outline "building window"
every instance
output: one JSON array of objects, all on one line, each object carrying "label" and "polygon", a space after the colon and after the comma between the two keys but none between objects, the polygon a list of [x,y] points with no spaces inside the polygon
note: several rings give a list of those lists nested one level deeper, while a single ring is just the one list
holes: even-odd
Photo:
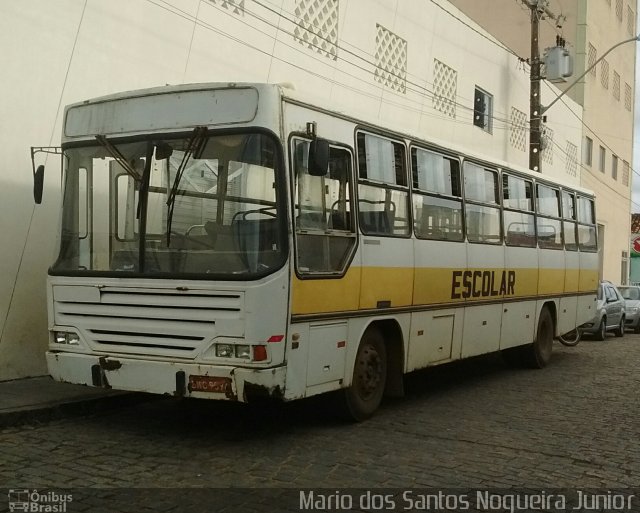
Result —
[{"label": "building window", "polygon": [[433,100],[433,105],[434,109],[439,111],[452,118],[456,117],[457,78],[457,71],[438,60],[434,58],[433,87],[434,91]]},{"label": "building window", "polygon": [[604,88],[607,89],[609,88],[609,64],[607,60],[603,59],[601,62],[601,83]]},{"label": "building window", "polygon": [[625,106],[626,110],[631,111],[632,107],[632,90],[631,86],[627,83],[625,83]]},{"label": "building window", "polygon": [[337,60],[338,46],[338,0],[299,0],[295,7],[296,24],[294,31],[294,39],[302,45],[332,60]]},{"label": "building window", "polygon": [[474,125],[482,129],[487,132],[491,133],[492,129],[492,119],[493,97],[481,89],[477,87],[475,88],[474,103],[474,119],[473,121]]},{"label": "building window", "polygon": [[634,36],[635,34],[635,14],[633,10],[632,10],[630,6],[627,6],[627,31],[630,36]]},{"label": "building window", "polygon": [[404,93],[406,92],[407,56],[407,41],[380,25],[376,24],[376,49],[375,60],[376,64],[375,75],[375,80],[394,90]]},{"label": "building window", "polygon": [[585,136],[584,157],[584,161],[585,165],[589,166],[593,165],[592,164],[593,142],[592,139],[587,136]]},{"label": "building window", "polygon": [[613,95],[615,99],[619,101],[620,99],[620,75],[616,72],[614,70],[613,77]]},{"label": "building window", "polygon": [[612,178],[615,180],[617,180],[618,163],[618,158],[616,155],[612,155]]},{"label": "building window", "polygon": [[527,114],[511,106],[510,121],[510,143],[512,147],[522,151],[526,151]]},{"label": "building window", "polygon": [[589,73],[594,76],[596,76],[596,69],[595,65],[597,58],[597,51],[595,47],[591,44],[589,44],[588,55],[588,68],[590,69]]},{"label": "building window", "polygon": [[567,140],[566,151],[566,173],[573,177],[577,177],[578,157],[578,147],[574,144],[568,141]]},{"label": "building window", "polygon": [[604,147],[600,145],[599,150],[599,170],[603,173],[605,172],[606,156],[606,151]]},{"label": "building window", "polygon": [[630,173],[630,169],[629,162],[623,160],[622,175],[622,181],[625,186],[629,186]]}]

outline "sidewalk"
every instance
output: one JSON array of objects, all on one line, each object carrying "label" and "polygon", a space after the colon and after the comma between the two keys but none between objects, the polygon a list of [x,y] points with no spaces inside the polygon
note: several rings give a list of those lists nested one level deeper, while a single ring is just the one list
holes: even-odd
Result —
[{"label": "sidewalk", "polygon": [[131,393],[57,382],[48,376],[41,376],[0,382],[0,428],[31,422],[41,422],[72,415],[87,414],[132,403],[143,399],[147,394]]}]

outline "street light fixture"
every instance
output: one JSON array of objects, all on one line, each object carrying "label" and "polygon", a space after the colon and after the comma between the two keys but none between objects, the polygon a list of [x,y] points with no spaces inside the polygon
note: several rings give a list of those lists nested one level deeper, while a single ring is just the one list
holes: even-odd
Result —
[{"label": "street light fixture", "polygon": [[542,145],[541,128],[542,115],[547,111],[578,83],[603,59],[612,51],[618,47],[624,44],[635,41],[640,41],[640,34],[634,37],[621,41],[610,48],[603,54],[547,106],[542,106],[540,102],[540,60],[537,51],[537,35],[538,31],[537,20],[535,10],[532,9],[532,62],[531,85],[531,115],[529,168],[534,171],[541,171],[540,165]]},{"label": "street light fixture", "polygon": [[640,41],[640,33],[636,36],[622,41],[618,43],[613,46],[602,55],[587,69],[575,80],[558,96],[547,106],[541,106],[540,112],[543,114],[552,106],[558,101],[571,89],[585,76],[602,60],[612,51],[616,48],[626,43],[636,41]]}]

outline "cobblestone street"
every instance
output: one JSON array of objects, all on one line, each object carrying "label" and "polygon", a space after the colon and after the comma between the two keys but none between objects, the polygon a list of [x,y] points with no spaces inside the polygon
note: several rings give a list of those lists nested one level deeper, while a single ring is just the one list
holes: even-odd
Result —
[{"label": "cobblestone street", "polygon": [[[581,488],[626,488],[640,485],[639,401],[640,336],[628,333],[623,339],[609,336],[603,343],[585,339],[576,349],[555,345],[552,363],[542,371],[511,369],[496,354],[409,375],[405,399],[387,401],[373,419],[360,424],[345,423],[331,413],[331,398],[326,397],[288,404],[254,406],[149,397],[147,402],[86,417],[73,417],[37,425],[24,425],[0,430],[0,486],[13,489],[111,488],[258,487],[279,488],[474,488],[478,487]],[[67,511],[83,511],[78,502]]]}]

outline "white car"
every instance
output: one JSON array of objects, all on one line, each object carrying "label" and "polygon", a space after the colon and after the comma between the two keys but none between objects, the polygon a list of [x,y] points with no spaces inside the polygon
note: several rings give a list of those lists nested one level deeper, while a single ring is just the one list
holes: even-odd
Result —
[{"label": "white car", "polygon": [[607,331],[613,331],[618,338],[624,336],[626,315],[625,310],[625,301],[622,295],[614,285],[607,281],[601,281],[597,293],[596,313],[593,319],[582,327],[582,333],[588,335],[593,335],[596,340],[604,341]]},{"label": "white car", "polygon": [[629,329],[633,329],[635,333],[640,333],[640,286],[626,286],[617,288],[625,300],[625,327]]}]

